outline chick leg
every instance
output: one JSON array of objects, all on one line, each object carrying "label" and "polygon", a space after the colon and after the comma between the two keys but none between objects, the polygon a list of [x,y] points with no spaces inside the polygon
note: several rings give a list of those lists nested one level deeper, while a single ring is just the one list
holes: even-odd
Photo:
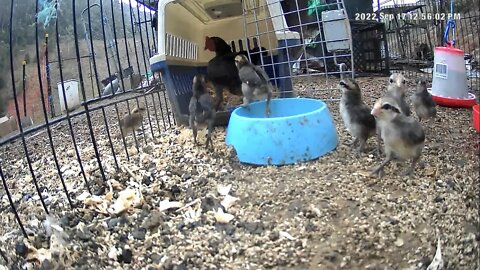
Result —
[{"label": "chick leg", "polygon": [[405,171],[403,175],[406,176],[411,176],[413,173],[415,169],[416,165],[418,162],[420,158],[420,156],[417,156],[412,159],[412,162],[409,168]]},{"label": "chick leg", "polygon": [[132,128],[129,133],[131,133],[132,134],[134,138],[135,144],[137,151],[138,152],[140,148],[139,145],[140,138],[137,139],[136,130]]},{"label": "chick leg", "polygon": [[219,85],[214,85],[216,98],[215,104],[215,108],[218,112],[221,109],[223,100],[223,86]]},{"label": "chick leg", "polygon": [[195,145],[198,145],[197,138],[197,128],[195,124],[195,116],[191,114],[189,117],[189,123],[191,130],[192,128],[193,136],[193,140]]},{"label": "chick leg", "polygon": [[273,94],[269,91],[267,94],[266,107],[266,117],[270,117],[271,113],[270,107],[270,103],[272,95]]},{"label": "chick leg", "polygon": [[366,143],[367,139],[363,137],[364,138],[360,138],[358,139],[359,145],[359,147],[357,149],[357,154],[360,155],[364,152],[366,145]]},{"label": "chick leg", "polygon": [[214,126],[214,117],[213,119],[209,119],[207,120],[208,130],[206,144],[206,148],[208,149],[210,144],[210,149],[213,150],[214,148],[212,138],[212,134]]},{"label": "chick leg", "polygon": [[377,128],[376,137],[377,145],[376,149],[377,155],[379,158],[381,155],[381,136],[379,128]]},{"label": "chick leg", "polygon": [[393,156],[389,153],[387,153],[386,159],[377,167],[372,171],[371,175],[377,175],[378,178],[381,178],[383,176],[384,172],[384,166],[389,163],[389,162],[393,160]]},{"label": "chick leg", "polygon": [[[373,148],[368,151],[368,154],[371,154],[380,156],[381,152],[381,148],[379,137],[378,139],[377,134],[376,132],[374,136],[376,140],[376,146],[373,147]],[[371,135],[368,135],[367,139],[365,141],[365,146],[367,146],[367,142]]]},{"label": "chick leg", "polygon": [[246,84],[244,82],[241,87],[242,87],[243,99],[243,104],[240,106],[249,109],[248,105],[249,105],[251,100],[253,100],[253,91],[255,90]]}]

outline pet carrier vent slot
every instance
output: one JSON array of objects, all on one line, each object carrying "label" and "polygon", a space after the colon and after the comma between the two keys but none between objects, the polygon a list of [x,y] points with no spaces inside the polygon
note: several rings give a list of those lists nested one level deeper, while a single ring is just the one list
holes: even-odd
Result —
[{"label": "pet carrier vent slot", "polygon": [[166,55],[174,57],[179,58],[190,60],[197,60],[198,56],[198,45],[191,41],[185,39],[181,37],[176,36],[166,32]]}]

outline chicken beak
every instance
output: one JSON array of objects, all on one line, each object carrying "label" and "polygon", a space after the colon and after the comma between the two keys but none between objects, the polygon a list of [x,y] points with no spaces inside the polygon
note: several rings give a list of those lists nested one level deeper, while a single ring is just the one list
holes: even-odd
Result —
[{"label": "chicken beak", "polygon": [[378,116],[380,112],[380,108],[378,106],[374,106],[372,110],[371,111],[371,115],[376,116]]},{"label": "chicken beak", "polygon": [[338,88],[342,93],[346,91],[347,87],[346,88],[346,84],[343,80],[339,82],[338,87]]}]

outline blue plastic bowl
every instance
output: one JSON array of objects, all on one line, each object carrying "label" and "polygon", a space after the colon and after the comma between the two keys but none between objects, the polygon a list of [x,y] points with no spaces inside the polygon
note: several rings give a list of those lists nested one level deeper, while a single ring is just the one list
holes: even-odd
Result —
[{"label": "blue plastic bowl", "polygon": [[226,143],[234,147],[237,153],[240,162],[258,165],[281,165],[298,163],[318,158],[335,149],[338,144],[338,135],[331,115],[325,103],[316,99],[298,98],[271,99],[271,118],[265,118],[265,101],[254,102],[249,105],[249,109],[240,107],[233,111],[227,128]]}]

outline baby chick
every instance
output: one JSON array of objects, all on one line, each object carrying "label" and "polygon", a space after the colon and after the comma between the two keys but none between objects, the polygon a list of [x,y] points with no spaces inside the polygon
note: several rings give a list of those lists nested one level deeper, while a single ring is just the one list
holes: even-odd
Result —
[{"label": "baby chick", "polygon": [[407,116],[411,116],[411,111],[409,106],[406,101],[406,95],[407,91],[406,80],[404,76],[400,73],[395,73],[390,76],[386,96],[393,98],[398,105],[398,107],[403,114]]},{"label": "baby chick", "polygon": [[397,107],[394,99],[390,97],[385,97],[378,100],[375,104],[371,114],[376,118],[379,128],[381,137],[384,142],[384,149],[386,156],[385,160],[376,168],[372,172],[372,174],[377,174],[380,178],[383,174],[383,169],[385,165],[395,158],[406,160],[411,159],[412,161],[411,165],[405,173],[404,175],[412,175],[416,165],[420,158],[424,146],[425,138],[425,134],[423,129],[419,123],[414,118],[403,115]]},{"label": "baby chick", "polygon": [[236,65],[239,71],[239,77],[242,82],[243,102],[242,107],[248,106],[251,101],[256,100],[262,99],[266,99],[266,116],[269,117],[270,115],[270,101],[272,97],[273,91],[273,86],[270,84],[268,76],[263,69],[252,64],[248,60],[247,56],[239,54],[235,58]]},{"label": "baby chick", "polygon": [[118,135],[120,136],[119,137],[123,136],[127,136],[128,134],[132,133],[141,126],[141,125],[143,121],[143,114],[145,110],[145,108],[141,107],[136,107],[130,112],[131,113],[126,115],[120,120],[119,125],[122,133]]},{"label": "baby chick", "polygon": [[436,104],[431,95],[427,90],[427,83],[426,78],[422,77],[417,80],[416,91],[411,97],[411,99],[414,110],[420,121],[423,119],[429,119],[427,118],[433,119],[436,115]]},{"label": "baby chick", "polygon": [[193,93],[189,105],[189,124],[193,131],[193,138],[196,145],[198,144],[197,139],[197,124],[207,123],[208,133],[207,132],[206,148],[210,146],[213,150],[213,143],[211,139],[216,115],[213,98],[209,94],[206,88],[206,84],[204,75],[196,75],[193,79],[192,91]]},{"label": "baby chick", "polygon": [[342,96],[340,102],[340,114],[347,130],[354,138],[352,145],[354,148],[359,142],[359,146],[357,150],[359,154],[364,151],[368,138],[376,134],[376,122],[374,117],[370,113],[370,108],[362,101],[361,90],[356,81],[350,78],[346,78],[339,82],[339,87],[342,92]]}]

